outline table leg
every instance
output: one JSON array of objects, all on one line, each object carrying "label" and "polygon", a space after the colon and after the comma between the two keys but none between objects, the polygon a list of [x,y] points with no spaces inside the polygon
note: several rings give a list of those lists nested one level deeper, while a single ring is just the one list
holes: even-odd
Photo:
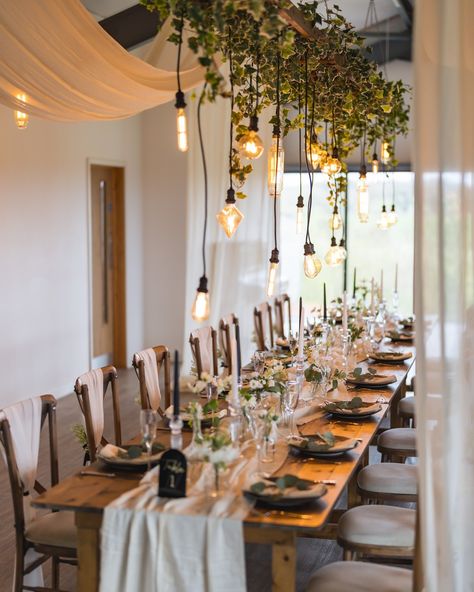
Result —
[{"label": "table leg", "polygon": [[401,418],[398,413],[398,405],[401,399],[406,396],[406,376],[401,382],[397,391],[392,400],[390,407],[390,424],[391,428],[397,428],[402,426]]},{"label": "table leg", "polygon": [[362,499],[359,493],[357,483],[358,474],[363,468],[369,464],[369,447],[367,447],[360,459],[357,467],[354,473],[348,483],[347,490],[347,505],[348,509],[349,509],[362,504]]},{"label": "table leg", "polygon": [[296,533],[289,531],[284,534],[278,542],[274,542],[272,548],[272,592],[295,592],[296,588]]},{"label": "table leg", "polygon": [[75,521],[77,529],[77,534],[78,546],[77,550],[78,556],[78,584],[77,588],[78,592],[98,592],[99,587],[100,565],[100,529],[103,515],[78,511],[75,514]]}]

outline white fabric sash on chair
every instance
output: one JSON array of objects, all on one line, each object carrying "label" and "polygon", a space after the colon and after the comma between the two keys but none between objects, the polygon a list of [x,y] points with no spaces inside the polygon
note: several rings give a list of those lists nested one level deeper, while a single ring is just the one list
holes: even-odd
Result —
[{"label": "white fabric sash on chair", "polygon": [[202,368],[202,372],[213,374],[213,370],[212,365],[213,365],[212,346],[212,327],[203,327],[196,330],[192,332],[192,338],[198,338],[199,342]]},{"label": "white fabric sash on chair", "polygon": [[[31,492],[33,491],[37,473],[41,427],[42,403],[41,397],[37,397],[17,403],[2,410],[9,423],[14,452],[20,477],[24,487],[28,494],[23,499],[25,522],[26,527],[35,519],[36,513],[31,506]],[[24,577],[24,584],[30,586],[44,586],[41,566]],[[25,554],[25,567],[41,556],[31,549]],[[16,588],[14,582],[12,590]]]},{"label": "white fabric sash on chair", "polygon": [[79,385],[87,385],[88,389],[90,407],[93,432],[96,446],[99,446],[101,442],[104,430],[104,377],[101,369],[94,369],[82,375],[78,379]]},{"label": "white fabric sash on chair", "polygon": [[159,409],[161,402],[161,394],[159,380],[158,368],[156,354],[153,348],[149,348],[135,354],[135,364],[139,361],[143,361],[146,387],[149,401],[151,408],[155,411]]}]

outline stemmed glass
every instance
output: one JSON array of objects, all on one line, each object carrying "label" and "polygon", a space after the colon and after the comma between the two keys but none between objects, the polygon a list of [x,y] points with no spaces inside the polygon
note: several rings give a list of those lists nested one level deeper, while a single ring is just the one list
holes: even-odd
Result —
[{"label": "stemmed glass", "polygon": [[157,418],[157,412],[151,409],[142,409],[140,412],[140,424],[142,437],[142,441],[145,445],[147,452],[147,470],[149,471],[151,467],[151,458],[153,442],[154,442],[156,434]]},{"label": "stemmed glass", "polygon": [[296,428],[294,417],[294,413],[297,407],[301,391],[301,381],[288,381],[283,395],[283,406],[290,430],[288,437],[293,437],[298,435]]}]

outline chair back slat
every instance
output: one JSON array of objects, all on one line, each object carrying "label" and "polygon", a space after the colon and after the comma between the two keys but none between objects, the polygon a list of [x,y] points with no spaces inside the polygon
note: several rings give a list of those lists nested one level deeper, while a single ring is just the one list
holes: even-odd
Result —
[{"label": "chair back slat", "polygon": [[272,310],[269,303],[265,302],[254,308],[254,324],[257,343],[257,349],[262,351],[268,349],[266,343],[267,334],[271,350],[274,346],[273,333]]},{"label": "chair back slat", "polygon": [[286,339],[285,322],[285,317],[287,314],[288,322],[288,332],[291,332],[291,306],[290,299],[288,294],[281,294],[280,296],[276,297],[274,302],[275,314],[275,325],[277,337],[284,339]]},{"label": "chair back slat", "polygon": [[[162,345],[152,347],[156,357],[158,378],[163,370],[164,386],[164,406],[160,403],[158,411],[162,416],[164,409],[168,408],[171,402],[171,385],[170,378],[171,374],[170,359],[170,353],[167,347]],[[141,409],[151,409],[152,407],[146,383],[145,368],[145,362],[136,355],[133,356],[132,365],[139,380],[140,396]]]},{"label": "chair back slat", "polygon": [[237,343],[238,352],[240,352],[240,332],[236,330],[236,329],[239,324],[239,319],[233,314],[231,314],[221,319],[219,325],[219,345],[223,364],[229,375],[233,373],[232,365],[231,346],[232,332],[234,333]]},{"label": "chair back slat", "polygon": [[[90,398],[88,385],[82,383],[81,378],[79,376],[74,385],[74,390],[77,396],[78,402],[84,417],[87,439],[89,455],[91,462],[95,462],[97,451],[99,445],[105,445],[109,442],[103,435],[98,443],[94,434],[94,421]],[[121,445],[121,432],[120,405],[117,381],[118,377],[116,368],[110,365],[101,368],[103,379],[103,395],[102,406],[110,384],[112,395],[112,401],[114,421],[114,437],[116,445]]]}]

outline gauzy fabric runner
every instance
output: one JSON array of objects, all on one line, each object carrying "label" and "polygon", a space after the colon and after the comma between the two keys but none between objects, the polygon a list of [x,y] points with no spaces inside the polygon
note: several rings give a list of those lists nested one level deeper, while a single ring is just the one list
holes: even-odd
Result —
[{"label": "gauzy fabric runner", "polygon": [[156,354],[152,347],[135,354],[135,361],[142,360],[144,364],[144,370],[146,387],[149,401],[151,408],[156,411],[160,407],[161,399],[161,395]]},{"label": "gauzy fabric runner", "polygon": [[[26,529],[35,518],[36,513],[31,506],[31,494],[36,479],[40,441],[42,406],[41,396],[17,403],[4,409],[0,414],[5,416],[9,422],[12,441],[19,474],[27,495],[23,499],[23,503]],[[24,585],[31,586],[44,586],[41,566],[23,578]],[[29,565],[41,555],[30,549],[25,555],[25,566]],[[13,590],[17,589],[14,581]]]}]

